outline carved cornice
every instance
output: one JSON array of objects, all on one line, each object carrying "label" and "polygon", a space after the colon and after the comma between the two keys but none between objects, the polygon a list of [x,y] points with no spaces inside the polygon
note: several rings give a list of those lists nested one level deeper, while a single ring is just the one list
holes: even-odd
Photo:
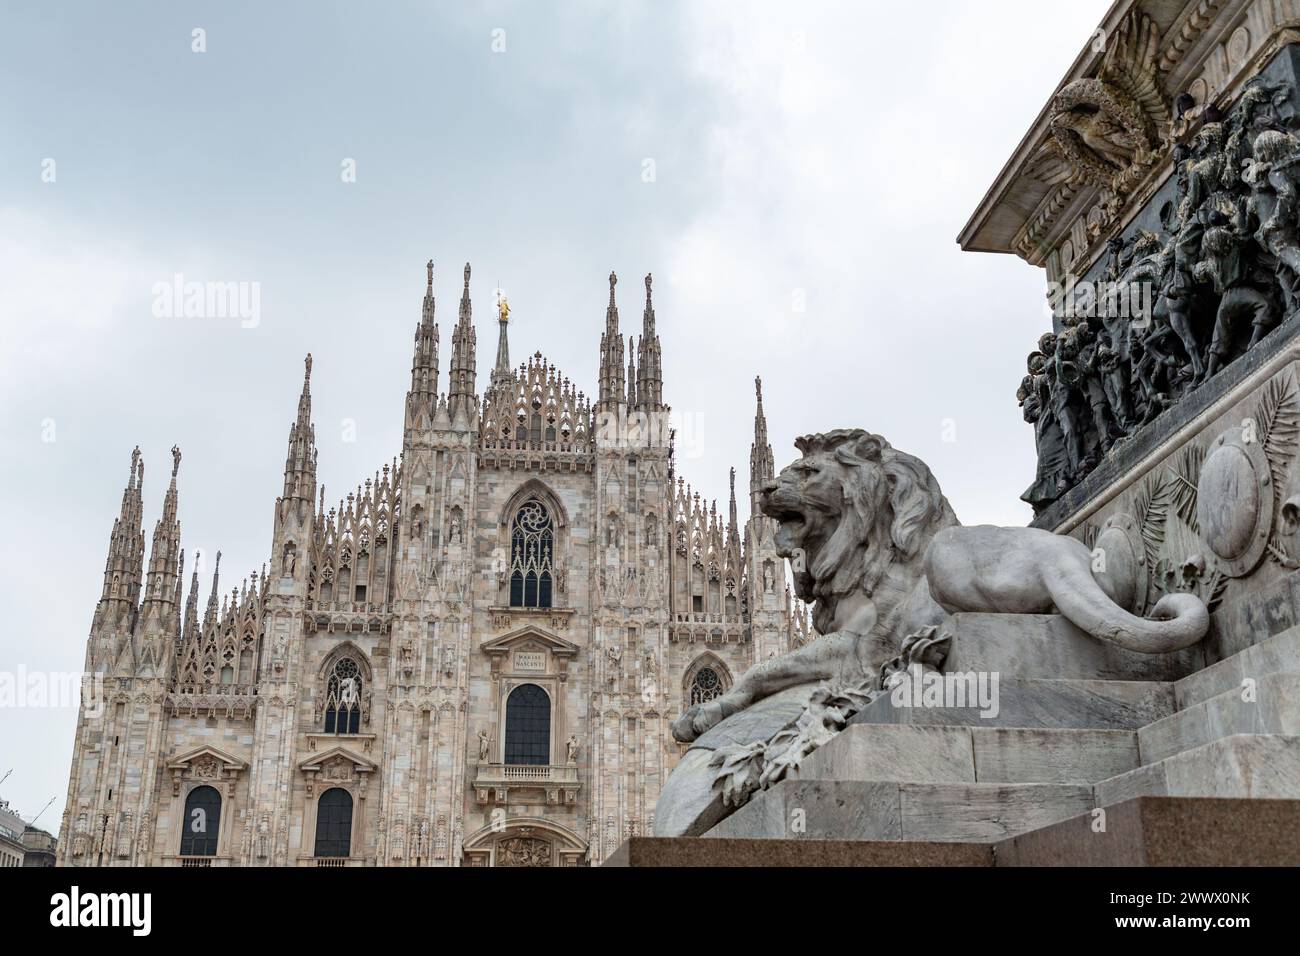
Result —
[{"label": "carved cornice", "polygon": [[1166,32],[1162,41],[1162,48],[1158,64],[1159,71],[1163,74],[1170,74],[1180,65],[1187,54],[1201,38],[1228,0],[1200,0],[1187,6]]},{"label": "carved cornice", "polygon": [[[1192,0],[1181,6],[1152,0],[1120,0],[1111,7],[957,239],[965,251],[1012,252],[1034,265],[1048,265],[1051,253],[1071,238],[1073,272],[1083,271],[1168,174],[1174,141],[1210,102],[1224,109],[1244,82],[1284,44],[1300,12],[1300,0]],[[1197,104],[1180,127],[1171,127],[1174,100],[1183,92],[1192,92]]]}]

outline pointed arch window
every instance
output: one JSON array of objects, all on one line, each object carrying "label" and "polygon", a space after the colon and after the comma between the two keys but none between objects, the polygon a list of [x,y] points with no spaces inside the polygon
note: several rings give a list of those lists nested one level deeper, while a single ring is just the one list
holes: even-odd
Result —
[{"label": "pointed arch window", "polygon": [[357,662],[350,657],[339,657],[330,670],[326,686],[324,733],[355,734],[360,732],[363,676]]},{"label": "pointed arch window", "polygon": [[551,608],[554,567],[554,522],[546,507],[540,500],[534,498],[526,501],[515,514],[511,528],[510,607]]},{"label": "pointed arch window", "polygon": [[253,666],[254,654],[253,650],[254,640],[252,634],[246,634],[243,640],[243,646],[239,656],[239,683],[246,685],[254,683]]},{"label": "pointed arch window", "polygon": [[314,857],[350,857],[353,804],[353,797],[346,789],[332,788],[322,794],[318,802]]},{"label": "pointed arch window", "polygon": [[704,704],[719,697],[727,690],[725,680],[718,668],[710,664],[699,666],[692,676],[687,689],[688,705]]},{"label": "pointed arch window", "polygon": [[191,790],[186,799],[181,842],[179,856],[215,856],[217,851],[221,806],[221,798],[219,792],[211,786],[200,786]]}]

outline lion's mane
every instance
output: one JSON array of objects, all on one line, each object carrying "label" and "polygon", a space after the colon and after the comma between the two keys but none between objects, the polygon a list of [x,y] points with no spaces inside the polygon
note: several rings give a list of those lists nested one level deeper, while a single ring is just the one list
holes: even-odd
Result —
[{"label": "lion's mane", "polygon": [[[840,597],[862,589],[880,605],[901,603],[918,578],[923,552],[937,529],[958,523],[932,472],[922,460],[894,448],[882,437],[859,429],[840,429],[801,437],[794,442],[804,457],[785,469],[764,493],[764,510],[779,521],[800,496],[781,493],[782,483],[798,484],[800,465],[834,463],[840,487],[840,502],[829,511],[802,509],[803,525],[800,541],[823,539],[820,545],[805,550],[806,570],[812,581],[815,627],[824,634]],[[881,606],[881,618],[893,617],[889,607]]]}]

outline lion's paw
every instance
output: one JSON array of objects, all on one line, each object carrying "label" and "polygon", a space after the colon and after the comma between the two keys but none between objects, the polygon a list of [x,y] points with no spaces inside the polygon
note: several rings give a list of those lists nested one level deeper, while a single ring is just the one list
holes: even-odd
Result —
[{"label": "lion's paw", "polygon": [[702,704],[693,705],[671,724],[671,730],[674,738],[680,742],[690,743],[719,723],[730,713],[719,699]]},{"label": "lion's paw", "polygon": [[689,743],[696,739],[702,731],[694,730],[694,721],[700,710],[700,705],[693,705],[671,723],[670,728],[674,739],[680,742]]}]

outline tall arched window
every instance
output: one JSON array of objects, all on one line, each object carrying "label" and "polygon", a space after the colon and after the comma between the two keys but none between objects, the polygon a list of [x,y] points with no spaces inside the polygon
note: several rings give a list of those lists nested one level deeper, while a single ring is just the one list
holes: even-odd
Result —
[{"label": "tall arched window", "polygon": [[552,586],[554,567],[554,525],[551,516],[541,501],[534,498],[523,503],[512,522],[511,542],[510,606],[548,608],[552,606]]},{"label": "tall arched window", "polygon": [[324,733],[354,734],[360,732],[362,691],[363,687],[361,670],[354,659],[344,656],[336,661],[330,671],[326,686],[325,714]]},{"label": "tall arched window", "polygon": [[318,802],[314,857],[350,857],[353,802],[350,792],[340,788],[332,788],[322,794]]},{"label": "tall arched window", "polygon": [[542,688],[534,684],[522,684],[511,692],[507,700],[504,760],[506,764],[546,765],[550,763],[550,698]]},{"label": "tall arched window", "polygon": [[219,792],[211,786],[200,786],[191,790],[186,799],[182,835],[179,856],[216,856],[220,821],[221,799]]},{"label": "tall arched window", "polygon": [[721,696],[724,691],[723,682],[715,669],[708,666],[703,666],[693,676],[689,689],[689,705],[705,703]]}]

